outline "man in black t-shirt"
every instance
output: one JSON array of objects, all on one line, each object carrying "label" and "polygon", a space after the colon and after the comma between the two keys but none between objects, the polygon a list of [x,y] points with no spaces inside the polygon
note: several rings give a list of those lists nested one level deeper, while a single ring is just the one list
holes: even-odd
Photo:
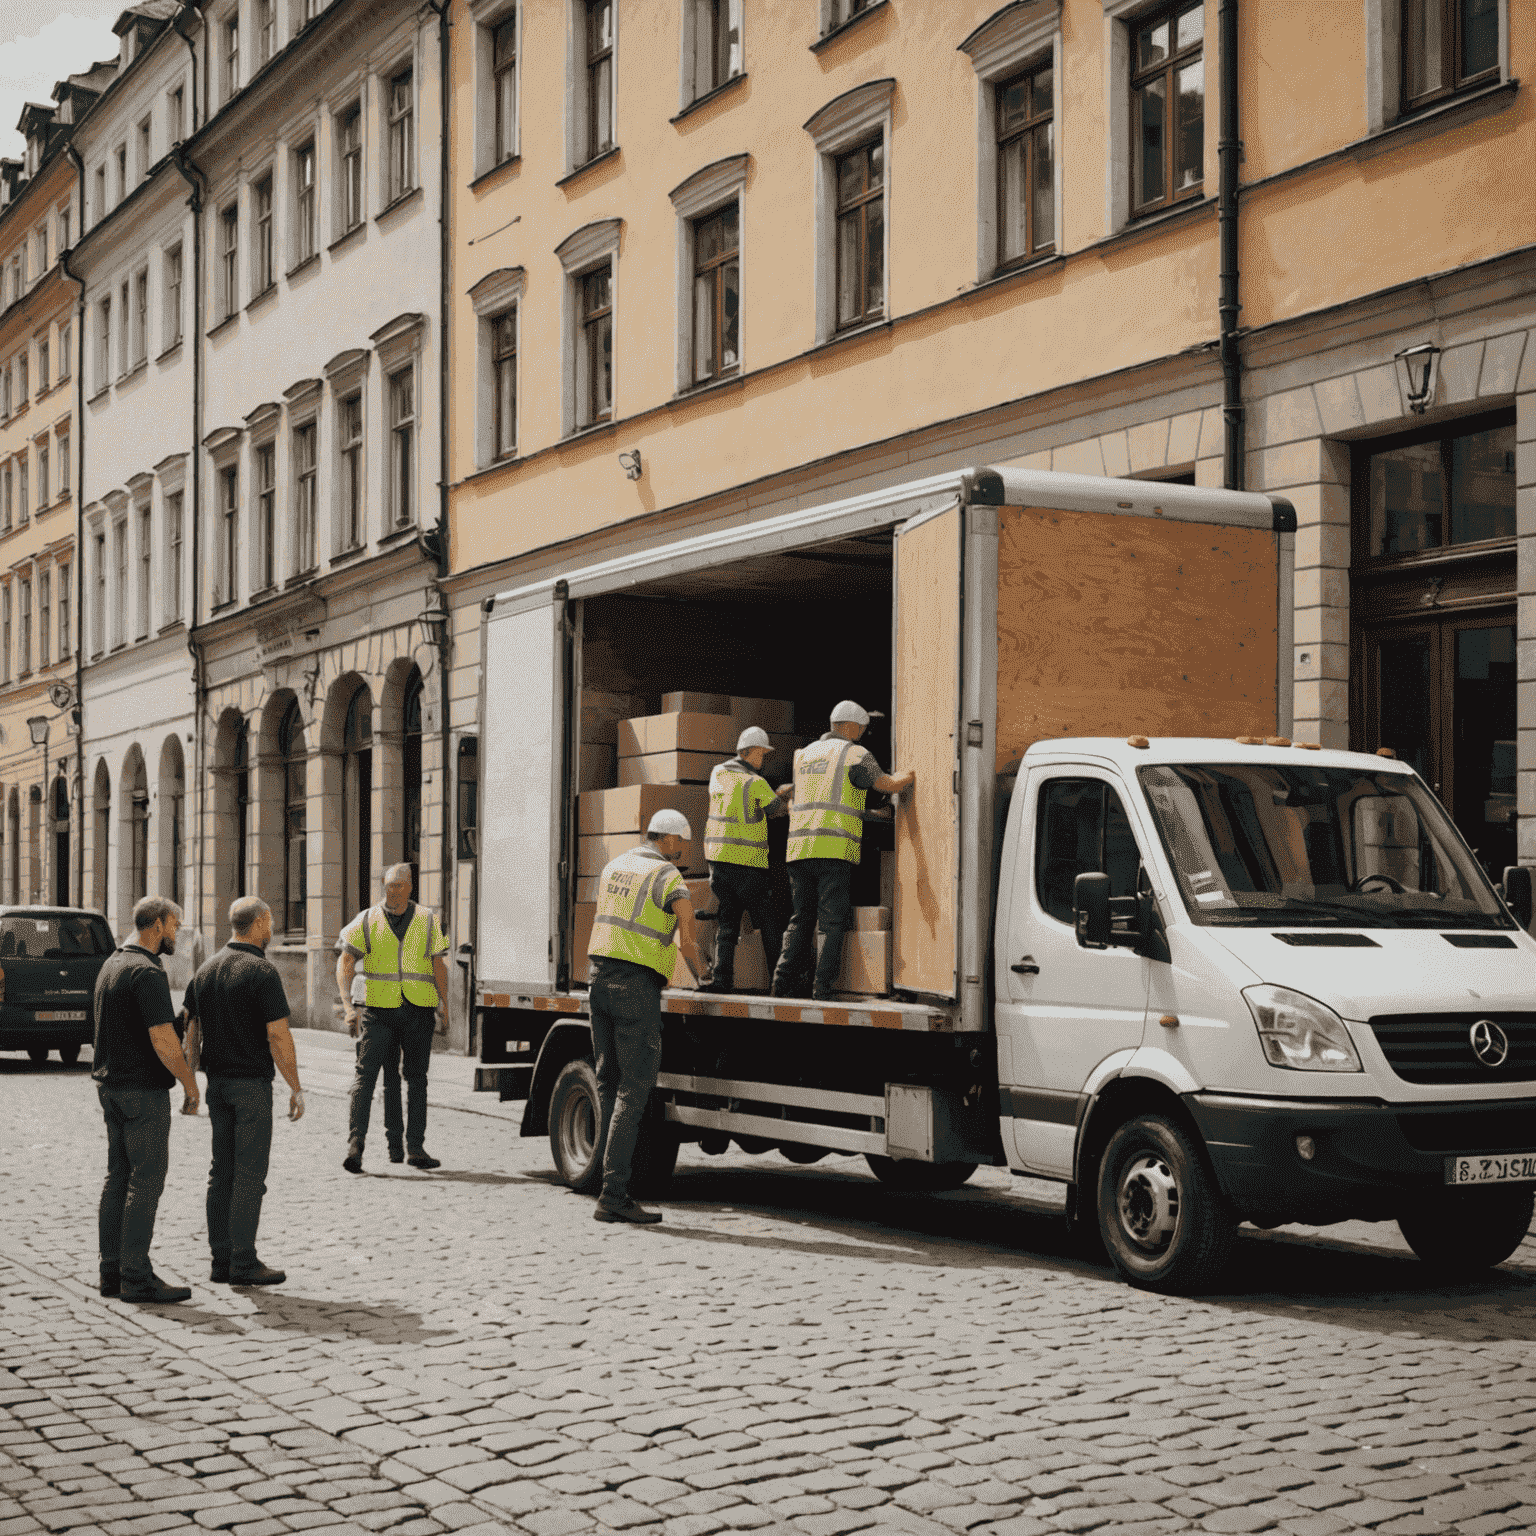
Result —
[{"label": "man in black t-shirt", "polygon": [[274,1064],[291,1088],[289,1119],[297,1121],[305,1112],[284,987],[276,967],[264,955],[272,936],[272,915],[266,903],[255,896],[237,899],[230,908],[231,941],[196,972],[186,991],[189,1051],[207,1075],[207,1098],[212,1126],[212,1156],[206,1202],[213,1282],[237,1285],[282,1284],[286,1273],[263,1264],[256,1254],[256,1238],[270,1157]]},{"label": "man in black t-shirt", "polygon": [[169,1089],[178,1080],[185,1091],[188,1112],[195,1113],[199,1091],[177,1036],[168,984],[159,954],[172,952],[182,913],[175,903],[160,897],[144,897],[133,909],[136,938],[109,956],[97,978],[93,1002],[94,1031],[93,1072],[108,1134],[108,1168],[98,1212],[101,1294],[138,1302],[175,1302],[190,1298],[189,1288],[170,1286],[153,1273],[148,1254],[168,1166],[170,1116]]}]

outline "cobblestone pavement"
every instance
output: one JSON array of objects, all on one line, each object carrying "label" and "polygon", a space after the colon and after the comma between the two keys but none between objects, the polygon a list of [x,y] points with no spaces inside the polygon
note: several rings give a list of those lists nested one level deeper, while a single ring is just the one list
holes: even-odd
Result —
[{"label": "cobblestone pavement", "polygon": [[1536,1245],[1478,1284],[1437,1290],[1386,1232],[1357,1227],[1322,1242],[1297,1233],[1248,1236],[1228,1295],[1192,1301],[1145,1296],[1070,1251],[1060,1227],[1007,1204],[1007,1176],[983,1172],[968,1189],[943,1197],[887,1194],[850,1158],[798,1170],[774,1157],[707,1159],[687,1148],[663,1227],[642,1230],[594,1224],[590,1204],[553,1183],[544,1142],[518,1140],[511,1110],[467,1093],[470,1063],[438,1056],[429,1146],[445,1163],[435,1175],[389,1167],[378,1138],[361,1179],[342,1171],[348,1041],[306,1033],[300,1047],[311,1108],[300,1125],[277,1124],[262,1253],[291,1276],[280,1290],[237,1290],[208,1284],[201,1208],[209,1121],[173,1116],[172,1166],[155,1243],[157,1268],[194,1286],[191,1303],[143,1309],[95,1295],[94,1221],[105,1140],[87,1070],[0,1060],[0,1536],[152,1536],[166,1531],[406,1536],[770,1530],[825,1536],[860,1530],[1017,1536],[1086,1532],[1493,1533],[1536,1529]]}]

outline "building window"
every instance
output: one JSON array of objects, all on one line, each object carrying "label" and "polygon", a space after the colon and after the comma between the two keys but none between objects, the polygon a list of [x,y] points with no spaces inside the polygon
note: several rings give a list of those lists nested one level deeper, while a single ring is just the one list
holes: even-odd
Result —
[{"label": "building window", "polygon": [[38,387],[39,395],[46,394],[49,388],[50,364],[50,344],[48,338],[45,334],[38,342]]},{"label": "building window", "polygon": [[1133,26],[1131,41],[1132,214],[1143,215],[1200,193],[1203,186],[1204,124],[1203,0],[1189,1]]},{"label": "building window", "polygon": [[51,626],[53,618],[51,596],[51,572],[44,570],[38,574],[38,658],[40,667],[47,667],[51,661]]},{"label": "building window", "polygon": [[242,719],[236,730],[231,757],[235,773],[236,834],[235,839],[235,896],[240,897],[247,895],[247,840],[249,831],[250,779],[249,746],[249,732],[247,723]]},{"label": "building window", "polygon": [[307,862],[307,758],[302,717],[295,700],[289,706],[279,729],[279,754],[283,764],[285,811],[283,878],[285,925],[289,933],[303,932],[306,924]]},{"label": "building window", "polygon": [[830,31],[845,24],[874,6],[879,0],[826,0],[824,31]]},{"label": "building window", "polygon": [[58,494],[61,499],[68,497],[71,489],[70,434],[66,429],[56,431],[56,453]]},{"label": "building window", "polygon": [[414,188],[414,134],[413,71],[407,68],[390,79],[388,91],[388,127],[387,202],[393,203]]},{"label": "building window", "polygon": [[132,355],[133,351],[132,334],[133,308],[130,281],[125,280],[121,286],[119,296],[119,353],[118,357],[119,377],[125,377],[132,369]]},{"label": "building window", "polygon": [[134,277],[132,332],[132,359],[134,368],[144,364],[147,359],[148,301],[149,278],[147,269],[143,269]]},{"label": "building window", "polygon": [[38,444],[36,450],[38,468],[37,473],[37,503],[40,510],[45,509],[50,503],[50,451],[48,445],[45,441]]},{"label": "building window", "polygon": [[475,858],[478,854],[478,794],[479,786],[478,737],[460,738],[457,756],[457,855],[461,860]]},{"label": "building window", "polygon": [[113,580],[112,603],[113,607],[112,642],[114,648],[126,644],[128,637],[128,543],[126,517],[113,524]]},{"label": "building window", "polygon": [[106,167],[103,165],[96,168],[94,179],[94,208],[95,218],[97,222],[104,218],[108,211],[107,200],[107,184]]},{"label": "building window", "polygon": [[494,102],[494,163],[500,165],[517,155],[517,41],[518,18],[515,12],[494,27],[492,42],[492,63]]},{"label": "building window", "polygon": [[1054,68],[1049,63],[996,85],[998,237],[997,264],[1000,269],[1055,248]]},{"label": "building window", "polygon": [[612,273],[611,264],[605,264],[579,278],[580,310],[578,353],[579,398],[582,412],[580,425],[589,426],[609,419],[612,412],[613,314]]},{"label": "building window", "polygon": [[275,285],[273,213],[273,177],[268,173],[255,184],[253,201],[255,222],[253,260],[253,296],[265,293]]},{"label": "building window", "polygon": [[296,574],[302,574],[313,569],[317,563],[316,546],[317,496],[317,424],[312,421],[296,429],[293,436],[294,482],[294,566]]},{"label": "building window", "polygon": [[0,404],[3,404],[3,418],[7,419],[13,414],[12,387],[12,370],[8,364],[0,373]]},{"label": "building window", "polygon": [[239,218],[237,205],[232,203],[220,212],[221,243],[220,248],[220,303],[222,320],[234,317],[238,309],[238,238]]},{"label": "building window", "polygon": [[128,168],[128,148],[126,142],[118,147],[115,154],[116,182],[116,204],[120,204],[126,196],[129,189]]},{"label": "building window", "polygon": [[262,591],[275,586],[275,496],[276,492],[275,445],[269,443],[256,448],[257,525],[255,532],[256,569],[253,575],[253,590]]},{"label": "building window", "polygon": [[341,487],[341,539],[343,551],[360,548],[363,542],[364,528],[364,511],[365,467],[363,447],[363,407],[362,396],[359,391],[341,400],[339,416]]},{"label": "building window", "polygon": [[1516,433],[1513,423],[1455,436],[1437,436],[1370,453],[1367,466],[1368,488],[1367,557],[1374,561],[1447,550],[1459,546],[1515,537]]},{"label": "building window", "polygon": [[411,524],[415,513],[414,483],[415,479],[415,432],[416,422],[414,366],[408,366],[389,377],[388,394],[391,434],[391,510],[394,526],[398,528]]},{"label": "building window", "polygon": [[1500,61],[1499,0],[1402,0],[1401,58],[1403,111],[1412,112],[1463,89],[1489,83],[1498,78]]},{"label": "building window", "polygon": [[315,175],[315,146],[312,140],[296,152],[294,159],[295,191],[295,265],[300,265],[316,255],[318,249],[317,202]]},{"label": "building window", "polygon": [[12,607],[11,584],[7,581],[0,585],[0,682],[9,683],[11,679],[12,633]]},{"label": "building window", "polygon": [[18,461],[18,517],[20,523],[25,524],[30,519],[30,503],[28,477],[29,473],[28,457],[24,452]]},{"label": "building window", "polygon": [[25,676],[31,672],[32,585],[30,577],[21,577],[19,581],[18,675]]},{"label": "building window", "polygon": [[58,566],[58,654],[61,661],[70,658],[72,646],[72,637],[70,616],[72,591],[71,582],[71,566],[67,563]]},{"label": "building window", "polygon": [[72,376],[73,347],[73,329],[71,321],[60,325],[57,374],[60,384]]},{"label": "building window", "polygon": [[167,252],[165,260],[164,285],[163,350],[168,350],[180,344],[182,334],[183,292],[183,270],[182,247],[178,243]]},{"label": "building window", "polygon": [[223,55],[223,95],[225,102],[238,91],[240,83],[239,62],[240,30],[238,9],[222,25]]},{"label": "building window", "polygon": [[14,474],[12,465],[7,463],[3,472],[3,505],[0,510],[3,515],[3,521],[0,526],[9,531],[13,524]]},{"label": "building window", "polygon": [[30,398],[29,374],[29,360],[27,352],[23,350],[18,356],[16,361],[17,401],[18,408],[27,404]]},{"label": "building window", "polygon": [[220,533],[218,549],[219,591],[224,603],[234,602],[237,593],[238,575],[238,467],[231,465],[222,471],[220,478]]},{"label": "building window", "polygon": [[423,682],[420,672],[413,667],[406,689],[404,705],[403,782],[402,802],[404,842],[401,858],[412,867],[412,893],[419,892],[423,816],[422,709]]},{"label": "building window", "polygon": [[837,325],[840,329],[865,323],[883,315],[885,306],[884,258],[884,145],[881,139],[836,158],[836,269]]},{"label": "building window", "polygon": [[92,626],[93,654],[98,656],[104,652],[107,644],[106,631],[106,617],[107,557],[105,533],[97,533],[94,542],[94,585],[92,603]]},{"label": "building window", "polygon": [[368,902],[372,886],[371,787],[372,700],[367,686],[360,686],[349,704],[344,725],[342,798],[343,910],[351,913],[361,910]]},{"label": "building window", "polygon": [[257,0],[257,62],[259,66],[271,59],[276,50],[276,0]]},{"label": "building window", "polygon": [[179,84],[169,92],[167,97],[168,117],[168,140],[173,145],[183,140],[185,136],[185,88]]},{"label": "building window", "polygon": [[151,508],[146,505],[139,510],[138,518],[137,577],[137,638],[144,639],[149,633],[151,621],[151,599],[152,539]]},{"label": "building window", "polygon": [[614,147],[614,0],[584,0],[585,62],[584,66],[585,152],[579,159],[584,163]]},{"label": "building window", "polygon": [[181,616],[183,523],[183,491],[167,495],[165,503],[166,541],[166,559],[165,582],[163,598],[166,622],[178,621]]},{"label": "building window", "polygon": [[109,294],[100,300],[98,307],[98,318],[96,380],[98,391],[108,388],[111,377],[112,299]]},{"label": "building window", "polygon": [[57,247],[58,251],[62,252],[70,248],[71,242],[71,211],[66,204],[60,208],[58,214]]},{"label": "building window", "polygon": [[152,121],[150,117],[145,117],[138,126],[138,166],[139,180],[147,179],[152,163]]},{"label": "building window", "polygon": [[515,456],[517,443],[517,312],[515,308],[491,320],[493,385],[494,393],[493,452],[496,460]]},{"label": "building window", "polygon": [[353,106],[341,118],[340,127],[342,234],[361,225],[364,216],[362,119],[360,106]]},{"label": "building window", "polygon": [[738,202],[732,201],[726,208],[694,223],[693,337],[693,382],[698,383],[736,372],[739,366],[739,309],[740,287]]},{"label": "building window", "polygon": [[720,87],[743,71],[742,29],[742,0],[686,0],[691,9],[692,50],[692,99],[698,99]]}]

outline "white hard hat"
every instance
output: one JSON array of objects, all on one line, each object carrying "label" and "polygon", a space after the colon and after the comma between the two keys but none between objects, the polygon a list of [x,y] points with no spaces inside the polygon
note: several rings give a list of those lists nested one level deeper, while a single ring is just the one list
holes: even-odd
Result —
[{"label": "white hard hat", "polygon": [[856,702],[851,700],[843,700],[833,708],[830,718],[832,724],[853,723],[866,727],[872,718],[881,717],[881,712],[866,710]]},{"label": "white hard hat", "polygon": [[767,734],[760,726],[749,726],[742,731],[736,743],[736,751],[740,753],[751,748],[771,748],[771,743]]},{"label": "white hard hat", "polygon": [[666,808],[657,811],[651,818],[647,831],[652,836],[676,835],[690,841],[693,835],[688,820],[683,813],[675,809]]}]

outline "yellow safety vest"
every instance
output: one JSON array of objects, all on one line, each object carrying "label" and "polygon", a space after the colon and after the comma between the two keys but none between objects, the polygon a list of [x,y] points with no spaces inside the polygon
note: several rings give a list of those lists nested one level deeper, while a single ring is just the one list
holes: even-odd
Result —
[{"label": "yellow safety vest", "polygon": [[704,840],[705,860],[766,869],[769,863],[768,850],[767,811],[777,798],[767,782],[740,758],[734,758],[713,768],[709,786],[709,810]]},{"label": "yellow safety vest", "polygon": [[854,785],[848,773],[848,759],[865,752],[857,743],[835,735],[794,752],[794,798],[791,806],[787,859],[791,862],[810,859],[841,859],[857,865],[861,857],[863,813],[867,797],[866,791]]},{"label": "yellow safety vest", "polygon": [[343,945],[362,952],[361,971],[365,981],[365,1006],[372,1009],[399,1008],[403,1001],[425,1008],[437,1008],[439,1001],[430,957],[446,950],[446,940],[433,914],[417,904],[403,941],[397,941],[381,906],[363,911],[343,933]]},{"label": "yellow safety vest", "polygon": [[620,959],[655,970],[665,978],[671,977],[674,957],[670,953],[677,920],[664,904],[686,885],[680,872],[649,842],[618,856],[605,866],[599,878],[598,899],[588,957]]}]

